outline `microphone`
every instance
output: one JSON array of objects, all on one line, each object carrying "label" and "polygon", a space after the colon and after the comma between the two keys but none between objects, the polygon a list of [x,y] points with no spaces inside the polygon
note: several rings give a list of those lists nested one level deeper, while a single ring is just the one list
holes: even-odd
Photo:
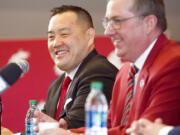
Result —
[{"label": "microphone", "polygon": [[8,90],[9,86],[13,84],[20,78],[21,74],[23,74],[23,73],[28,71],[29,69],[29,65],[27,61],[22,60],[14,63],[10,63],[5,66],[1,69],[0,70],[0,96],[7,88]]}]

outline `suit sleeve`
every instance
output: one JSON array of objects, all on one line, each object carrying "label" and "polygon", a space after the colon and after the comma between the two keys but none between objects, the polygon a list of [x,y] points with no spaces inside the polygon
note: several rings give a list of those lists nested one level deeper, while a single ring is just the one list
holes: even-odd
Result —
[{"label": "suit sleeve", "polygon": [[177,127],[176,127],[169,131],[168,135],[179,135],[180,133],[180,126],[179,126]]}]

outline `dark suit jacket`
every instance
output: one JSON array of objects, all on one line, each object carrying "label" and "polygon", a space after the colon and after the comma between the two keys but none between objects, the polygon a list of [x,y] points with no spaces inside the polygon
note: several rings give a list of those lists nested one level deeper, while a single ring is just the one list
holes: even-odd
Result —
[{"label": "dark suit jacket", "polygon": [[129,117],[127,125],[121,125],[120,123],[123,115],[125,99],[127,95],[127,90],[126,92],[127,85],[128,71],[130,67],[130,64],[125,64],[117,75],[113,90],[112,99],[109,111],[108,118],[108,127],[109,125],[108,135],[124,135],[126,128],[128,128],[134,120],[139,120],[137,119],[144,118],[149,119],[153,121],[157,118],[162,118],[164,123],[170,125],[179,125],[180,123],[180,63],[180,46],[174,42],[168,39],[162,34],[158,39],[147,58],[140,72],[131,109],[129,115]]},{"label": "dark suit jacket", "polygon": [[[111,64],[110,64],[104,56],[100,55],[94,50],[83,60],[83,61],[80,66],[73,79],[66,95],[64,104],[68,101],[70,102],[66,105],[66,107],[64,111],[64,106],[60,114],[60,118],[64,118],[67,122],[68,124],[68,128],[76,128],[84,126],[85,122],[84,105],[89,92],[90,92],[90,85],[92,81],[102,81],[104,86],[103,91],[109,103],[111,98],[112,93],[112,89],[115,79],[116,74],[118,70]],[[59,99],[60,92],[62,83],[64,79],[64,75],[58,78],[50,85],[47,97],[43,112],[54,118],[56,113],[57,108],[57,104]]]},{"label": "dark suit jacket", "polygon": [[180,126],[176,127],[169,132],[168,135],[180,135]]}]

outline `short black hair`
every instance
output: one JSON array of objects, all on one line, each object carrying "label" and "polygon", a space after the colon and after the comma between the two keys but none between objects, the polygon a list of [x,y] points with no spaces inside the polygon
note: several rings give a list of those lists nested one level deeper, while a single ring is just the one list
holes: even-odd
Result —
[{"label": "short black hair", "polygon": [[53,8],[51,11],[52,12],[51,17],[52,17],[58,14],[62,14],[62,13],[70,11],[76,13],[79,19],[83,20],[83,21],[87,22],[89,28],[90,27],[94,28],[94,27],[91,15],[90,14],[88,11],[80,7],[71,5],[61,5],[63,6]]}]

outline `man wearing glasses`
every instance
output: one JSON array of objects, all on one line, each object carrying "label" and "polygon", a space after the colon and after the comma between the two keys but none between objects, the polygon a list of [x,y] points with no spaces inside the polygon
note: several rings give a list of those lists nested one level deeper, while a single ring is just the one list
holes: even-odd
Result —
[{"label": "man wearing glasses", "polygon": [[[180,119],[179,115],[180,111],[180,77],[178,77],[180,74],[180,46],[174,42],[167,39],[167,37],[162,33],[166,30],[167,26],[165,14],[165,10],[163,0],[109,0],[107,6],[104,22],[105,32],[106,35],[110,36],[114,44],[116,55],[124,59],[133,63],[137,67],[138,71],[134,76],[133,81],[134,81],[133,85],[129,86],[130,83],[128,75],[131,65],[126,63],[119,72],[115,81],[111,103],[108,116],[108,129],[109,127],[108,135],[115,135],[117,134],[124,135],[127,127],[129,127],[133,121],[141,118],[145,118],[150,120],[154,120],[159,117],[161,117],[164,123],[174,125],[180,124]],[[133,87],[131,92],[129,92],[129,87]]]},{"label": "man wearing glasses", "polygon": [[[167,39],[167,37],[162,33],[166,30],[167,26],[165,14],[165,9],[163,0],[109,0],[107,6],[104,22],[105,32],[106,35],[110,36],[114,44],[116,55],[121,58],[131,62],[126,64],[122,67],[117,75],[113,89],[113,93],[108,115],[108,135],[126,135],[126,129],[130,126],[132,122],[141,118],[145,118],[153,121],[157,118],[161,117],[165,124],[174,125],[180,124],[180,116],[179,118],[180,110],[180,46],[173,41]],[[59,128],[39,133],[45,135],[49,132],[52,134],[58,133],[60,135],[64,135],[73,134]],[[76,132],[80,130],[70,130]]]}]

